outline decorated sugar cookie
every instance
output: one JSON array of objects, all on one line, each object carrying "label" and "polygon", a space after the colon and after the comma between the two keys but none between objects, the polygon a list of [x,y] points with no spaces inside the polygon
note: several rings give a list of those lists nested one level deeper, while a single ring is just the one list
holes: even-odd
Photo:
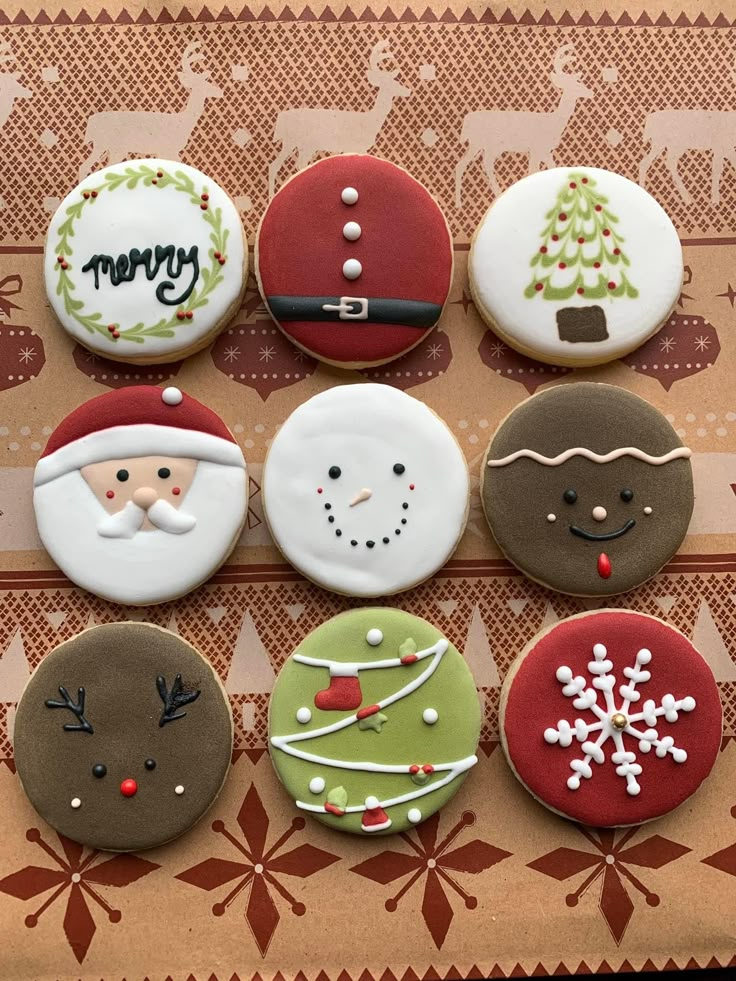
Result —
[{"label": "decorated sugar cookie", "polygon": [[474,235],[469,261],[470,285],[479,313],[507,344],[529,357],[553,364],[578,366],[599,364],[621,357],[641,345],[664,324],[678,299],[683,277],[682,249],[676,230],[661,206],[640,186],[617,174],[596,168],[556,168],[535,173],[512,185],[489,209]]},{"label": "decorated sugar cookie", "polygon": [[655,617],[621,610],[603,610],[572,616],[537,635],[515,661],[505,680],[499,709],[503,749],[516,776],[539,801],[563,816],[596,827],[637,824],[665,815],[692,795],[711,771],[719,752],[722,734],[722,712],[718,688],[708,665],[685,636]]},{"label": "decorated sugar cookie", "polygon": [[340,614],[313,631],[286,662],[276,682],[270,704],[269,727],[270,752],[278,776],[299,808],[336,829],[359,834],[401,832],[426,819],[452,798],[475,763],[480,729],[480,707],[474,681],[462,657],[441,633],[425,621],[393,608],[369,608]]},{"label": "decorated sugar cookie", "polygon": [[147,159],[115,164],[89,175],[63,200],[52,219],[47,237],[44,265],[46,287],[50,303],[63,328],[85,347],[109,359],[146,364],[175,361],[204,348],[238,310],[245,290],[247,258],[243,228],[238,211],[229,197],[212,179],[196,169],[179,162]]},{"label": "decorated sugar cookie", "polygon": [[433,575],[452,554],[464,530],[468,511],[469,479],[462,451],[446,425],[426,405],[392,387],[368,383],[334,387],[311,398],[289,416],[272,442],[263,471],[263,510],[277,546],[294,566],[315,583],[338,592],[365,598],[403,591]]},{"label": "decorated sugar cookie", "polygon": [[482,466],[481,499],[492,532],[505,555],[527,575],[550,588],[577,595],[605,596],[630,590],[651,577],[675,554],[686,534],[694,503],[690,448],[685,448],[666,419],[650,404],[623,389],[592,383],[575,383],[551,388],[523,402],[505,419],[491,441]]},{"label": "decorated sugar cookie", "polygon": [[63,835],[96,849],[119,851],[138,850],[158,846],[188,830],[204,814],[219,793],[228,771],[232,752],[232,719],[228,700],[212,667],[187,642],[167,631],[145,623],[115,623],[90,628],[53,650],[35,670],[19,703],[14,726],[15,763],[24,789],[39,815]]},{"label": "decorated sugar cookie", "polygon": [[135,386],[98,396],[73,411],[53,432],[36,467],[34,478],[34,507],[40,538],[54,561],[73,582],[108,600],[134,606],[164,602],[189,592],[204,581],[220,566],[235,545],[244,524],[248,498],[246,468],[242,452],[229,430],[215,413],[175,387]]},{"label": "decorated sugar cookie", "polygon": [[260,289],[271,315],[289,339],[318,359],[344,367],[363,367],[380,364],[402,355],[421,342],[438,320],[449,293],[453,268],[452,240],[444,216],[429,192],[403,169],[369,155],[349,154],[326,158],[298,173],[276,194],[266,210],[258,234],[256,261]]}]

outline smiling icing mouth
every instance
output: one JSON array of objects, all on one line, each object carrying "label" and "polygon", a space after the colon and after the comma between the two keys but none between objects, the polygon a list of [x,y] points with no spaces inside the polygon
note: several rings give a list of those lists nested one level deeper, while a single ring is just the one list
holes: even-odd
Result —
[{"label": "smiling icing mouth", "polygon": [[622,536],[637,524],[634,519],[629,519],[622,527],[612,532],[596,534],[585,530],[575,525],[570,525],[570,532],[579,537],[589,541],[610,541]]},{"label": "smiling icing mouth", "polygon": [[[339,538],[343,536],[343,531],[336,523],[336,519],[333,513],[333,506],[329,501],[323,505],[324,509],[328,514],[327,521],[334,529],[335,536]],[[388,545],[391,540],[391,535],[385,535],[376,539],[367,539],[364,543],[367,548],[373,549],[379,541],[384,545]],[[362,489],[349,503],[350,508],[370,497],[372,492]],[[407,517],[401,517],[397,523],[400,526],[393,529],[393,536],[397,537],[401,535],[403,527],[407,525],[408,521]],[[349,538],[349,542],[352,547],[356,547],[361,543],[355,538]],[[403,501],[401,507],[405,513],[409,507],[408,501]]]}]

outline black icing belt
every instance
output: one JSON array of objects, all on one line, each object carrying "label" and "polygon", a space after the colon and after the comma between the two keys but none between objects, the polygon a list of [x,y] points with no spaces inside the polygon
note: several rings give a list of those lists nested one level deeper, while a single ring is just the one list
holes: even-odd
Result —
[{"label": "black icing belt", "polygon": [[[386,298],[370,298],[350,296],[325,296],[321,297],[303,296],[268,296],[267,301],[269,308],[276,321],[352,322],[358,325],[362,323],[381,324],[397,324],[425,329],[436,324],[442,311],[442,305],[422,301]],[[335,308],[324,310],[325,306]]]}]

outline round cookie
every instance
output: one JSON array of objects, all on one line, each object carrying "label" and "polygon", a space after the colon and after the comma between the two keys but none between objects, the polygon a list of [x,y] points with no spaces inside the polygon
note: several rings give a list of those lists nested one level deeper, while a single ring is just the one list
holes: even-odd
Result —
[{"label": "round cookie", "polygon": [[377,365],[399,357],[421,342],[439,319],[450,290],[453,270],[452,240],[444,216],[431,194],[403,169],[365,153],[328,157],[299,172],[280,189],[267,207],[258,232],[255,261],[260,290],[271,315],[288,338],[315,358],[338,366],[356,368]]},{"label": "round cookie", "polygon": [[136,386],[102,394],[78,407],[54,430],[35,469],[33,502],[40,539],[53,560],[73,582],[110,601],[132,605],[159,604],[186,594],[206,580],[225,561],[242,531],[247,510],[248,488],[245,459],[234,437],[214,412],[175,387]]},{"label": "round cookie", "polygon": [[43,660],[30,679],[17,708],[14,729],[15,762],[22,786],[39,815],[61,834],[95,849],[118,851],[136,851],[157,846],[184,833],[202,817],[218,795],[228,773],[232,752],[233,730],[229,701],[211,665],[188,643],[166,630],[144,623],[114,623],[94,627],[61,644]]},{"label": "round cookie", "polygon": [[239,309],[245,291],[248,255],[243,227],[237,208],[221,187],[203,172],[182,163],[148,158],[115,164],[87,176],[62,202],[51,220],[46,242],[44,268],[47,295],[60,324],[78,343],[107,358],[133,363],[150,364],[179,360],[207,346]]},{"label": "round cookie", "polygon": [[683,256],[678,234],[664,210],[642,187],[617,174],[594,167],[556,168],[535,173],[514,184],[495,201],[474,233],[469,260],[470,286],[479,314],[508,345],[531,358],[552,364],[576,366],[601,364],[619,358],[643,344],[666,322],[679,297],[683,275]]},{"label": "round cookie", "polygon": [[504,682],[500,705],[500,726],[503,749],[517,778],[537,800],[560,815],[593,827],[631,826],[663,816],[690,797],[709,774],[718,756],[722,735],[722,712],[718,688],[709,666],[687,638],[657,618],[622,610],[599,610],[571,617],[540,632],[514,662]]},{"label": "round cookie", "polygon": [[574,595],[603,596],[629,591],[654,575],[674,555],[685,537],[694,503],[691,454],[659,411],[637,396],[616,387],[592,383],[571,383],[551,388],[521,403],[503,422],[492,439],[481,468],[481,500],[491,529],[503,553],[528,576],[551,588]]},{"label": "round cookie", "polygon": [[311,398],[292,413],[276,434],[263,467],[263,510],[276,544],[290,563],[318,585],[350,596],[368,597],[392,594],[409,588],[433,575],[453,553],[466,525],[469,497],[469,478],[463,453],[448,427],[426,405],[390,386],[367,383],[334,387]]},{"label": "round cookie", "polygon": [[274,686],[269,713],[269,746],[276,772],[297,806],[335,829],[360,834],[402,832],[430,816],[452,798],[475,763],[480,730],[480,706],[473,678],[461,655],[430,623],[394,608],[368,608],[339,614],[309,634],[285,664]]}]

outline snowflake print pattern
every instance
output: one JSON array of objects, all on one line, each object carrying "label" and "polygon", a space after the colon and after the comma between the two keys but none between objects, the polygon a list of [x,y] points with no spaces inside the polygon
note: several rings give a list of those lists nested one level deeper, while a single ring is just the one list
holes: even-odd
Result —
[{"label": "snowflake print pattern", "polygon": [[35,359],[36,355],[35,349],[33,348],[26,347],[19,352],[19,361],[24,364],[29,364]]},{"label": "snowflake print pattern", "polygon": [[664,353],[670,353],[676,345],[676,341],[674,338],[666,336],[660,342],[660,351]]},{"label": "snowflake print pattern", "polygon": [[[617,706],[614,694],[617,678],[612,674],[613,662],[608,659],[606,646],[599,643],[593,646],[593,660],[587,664],[593,687],[588,687],[585,678],[578,676],[566,665],[560,666],[556,673],[557,680],[563,685],[562,693],[573,700],[575,709],[590,712],[598,720],[592,724],[578,717],[571,723],[563,719],[543,732],[546,743],[569,747],[575,737],[582,745],[583,758],[570,761],[573,774],[566,782],[571,792],[580,789],[582,779],[592,779],[591,761],[601,766],[606,760],[605,745],[610,739],[616,747],[609,757],[618,775],[626,780],[627,794],[637,797],[642,789],[637,779],[643,771],[635,752],[625,747],[624,734],[637,739],[640,752],[646,754],[653,750],[658,758],[663,758],[670,754],[679,765],[687,760],[687,751],[676,746],[672,735],[661,736],[655,727],[662,718],[671,724],[677,722],[680,712],[692,712],[697,705],[692,695],[677,699],[671,694],[664,694],[658,707],[653,699],[645,700],[639,712],[631,713],[631,706],[642,698],[637,686],[651,680],[651,672],[645,668],[652,660],[652,652],[646,648],[639,649],[633,667],[627,667],[622,671],[628,681],[617,686],[621,704]],[[647,727],[644,731],[634,726],[642,721]],[[599,733],[593,742],[589,737],[594,733]],[[599,691],[603,696],[603,706],[599,702]]]}]

